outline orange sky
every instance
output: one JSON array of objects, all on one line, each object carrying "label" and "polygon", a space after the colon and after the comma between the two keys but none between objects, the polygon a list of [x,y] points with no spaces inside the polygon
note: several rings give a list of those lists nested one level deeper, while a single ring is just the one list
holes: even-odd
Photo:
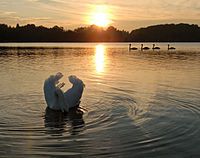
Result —
[{"label": "orange sky", "polygon": [[62,26],[66,29],[73,29],[82,26],[86,26],[96,22],[99,26],[103,23],[107,23],[108,25],[112,25],[120,29],[131,30],[141,27],[152,25],[170,23],[189,23],[200,24],[200,1],[198,0],[142,0],[125,0],[121,1],[113,0],[105,1],[107,0],[16,0],[18,1],[10,0],[5,1],[1,0],[0,3],[0,19],[1,23],[5,23],[14,27],[18,22],[21,26],[29,23],[33,23],[37,25],[43,25],[49,27],[51,27],[55,25]]}]

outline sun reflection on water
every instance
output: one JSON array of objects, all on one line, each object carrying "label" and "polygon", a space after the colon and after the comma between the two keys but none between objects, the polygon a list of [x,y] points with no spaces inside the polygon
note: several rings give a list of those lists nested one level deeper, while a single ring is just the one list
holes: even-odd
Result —
[{"label": "sun reflection on water", "polygon": [[105,47],[102,45],[97,45],[96,48],[95,57],[96,69],[97,73],[102,73],[104,70],[104,62],[105,58],[104,55],[105,51]]}]

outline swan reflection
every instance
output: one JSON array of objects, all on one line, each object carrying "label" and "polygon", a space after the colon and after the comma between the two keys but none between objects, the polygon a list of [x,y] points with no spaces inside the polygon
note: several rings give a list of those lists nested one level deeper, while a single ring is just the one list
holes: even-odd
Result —
[{"label": "swan reflection", "polygon": [[52,135],[62,135],[62,133],[67,132],[72,133],[70,134],[75,135],[82,131],[83,131],[84,123],[83,116],[83,112],[78,106],[76,107],[70,108],[69,112],[68,113],[64,113],[60,111],[53,110],[47,107],[45,112],[44,121],[45,126],[46,130],[46,133]]},{"label": "swan reflection", "polygon": [[95,57],[96,69],[97,73],[99,73],[103,72],[104,66],[104,59],[105,61],[104,57],[105,59],[104,55],[105,51],[105,47],[102,45],[97,45],[96,48]]}]

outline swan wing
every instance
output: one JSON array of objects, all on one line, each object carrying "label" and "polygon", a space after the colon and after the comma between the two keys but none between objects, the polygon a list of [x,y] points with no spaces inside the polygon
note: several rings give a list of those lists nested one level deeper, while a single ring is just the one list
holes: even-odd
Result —
[{"label": "swan wing", "polygon": [[73,75],[72,75],[68,77],[70,82],[73,84],[72,88],[71,88],[64,93],[64,99],[66,104],[68,104],[69,108],[76,106],[80,103],[80,100],[82,96],[83,90],[85,86],[82,80],[81,80],[75,76]]},{"label": "swan wing", "polygon": [[43,90],[44,90],[44,94],[46,102],[48,107],[54,110],[63,110],[61,111],[65,112],[63,111],[68,109],[66,107],[65,109],[64,96],[63,92],[58,85],[56,88],[56,83],[58,83],[58,80],[63,77],[62,73],[57,73],[56,75],[52,75],[48,78],[45,80]]}]

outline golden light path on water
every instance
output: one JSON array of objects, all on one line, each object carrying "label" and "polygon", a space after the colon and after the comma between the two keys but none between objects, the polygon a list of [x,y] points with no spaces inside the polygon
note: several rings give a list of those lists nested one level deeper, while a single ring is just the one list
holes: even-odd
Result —
[{"label": "golden light path on water", "polygon": [[105,56],[105,46],[101,45],[97,45],[96,48],[95,53],[95,57],[96,69],[97,73],[100,73],[104,71],[104,66],[105,58],[104,54]]}]

